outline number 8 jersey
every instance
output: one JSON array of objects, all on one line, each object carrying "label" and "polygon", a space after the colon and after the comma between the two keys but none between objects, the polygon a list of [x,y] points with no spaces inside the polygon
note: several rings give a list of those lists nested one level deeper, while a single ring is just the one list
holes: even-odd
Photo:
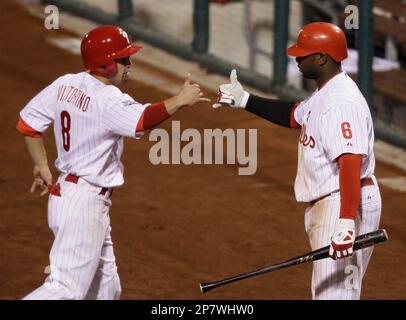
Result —
[{"label": "number 8 jersey", "polygon": [[112,85],[106,85],[86,72],[75,74],[70,74],[60,77],[34,97],[19,114],[21,119],[27,126],[40,133],[44,132],[53,122],[58,155],[55,165],[60,172],[73,174],[81,177],[90,183],[102,187],[116,187],[123,184],[123,166],[120,160],[123,149],[123,136],[132,137],[138,137],[143,133],[136,133],[136,128],[143,112],[148,105],[143,105],[135,101],[128,95],[123,93],[116,87]]},{"label": "number 8 jersey", "polygon": [[363,155],[360,179],[374,175],[375,159],[373,151],[374,135],[372,117],[366,101],[356,84],[346,73],[342,72],[335,76],[317,90],[307,99],[301,102],[296,108],[294,112],[295,119],[302,129],[299,140],[298,149],[298,168],[295,183],[295,192],[296,200],[300,202],[308,202],[313,201],[339,190],[339,166],[336,160],[341,155],[346,153]]}]

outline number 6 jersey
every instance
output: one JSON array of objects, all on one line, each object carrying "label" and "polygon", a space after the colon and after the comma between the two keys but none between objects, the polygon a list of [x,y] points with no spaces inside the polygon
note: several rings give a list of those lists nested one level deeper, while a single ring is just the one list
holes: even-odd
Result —
[{"label": "number 6 jersey", "polygon": [[60,77],[34,97],[24,108],[20,113],[20,118],[24,124],[36,131],[42,133],[53,123],[58,155],[55,165],[60,172],[74,174],[97,186],[106,187],[115,187],[123,184],[123,166],[120,160],[123,149],[123,136],[136,137],[140,135],[136,130],[137,125],[143,112],[148,105],[141,105],[112,85],[106,85],[86,72],[75,74],[70,74]]},{"label": "number 6 jersey", "polygon": [[310,97],[299,104],[294,113],[295,119],[302,128],[299,140],[298,151],[298,168],[295,183],[295,192],[296,200],[302,202],[309,202],[317,199],[339,190],[339,168],[337,158],[341,155],[347,153],[363,155],[360,179],[372,176],[374,172],[375,160],[373,151],[374,135],[372,117],[366,101],[353,80],[346,73],[342,72],[335,76],[313,93]]}]

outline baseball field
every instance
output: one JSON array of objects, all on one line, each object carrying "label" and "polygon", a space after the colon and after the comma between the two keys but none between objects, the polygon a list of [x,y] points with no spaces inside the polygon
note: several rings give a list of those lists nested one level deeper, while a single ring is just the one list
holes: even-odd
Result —
[{"label": "baseball field", "polygon": [[[126,140],[122,160],[125,167],[125,184],[113,192],[111,215],[112,234],[124,299],[310,299],[311,264],[300,265],[222,287],[203,295],[199,290],[199,283],[215,280],[250,271],[292,258],[310,250],[304,227],[304,206],[295,202],[293,190],[297,161],[297,140],[300,132],[275,126],[247,112],[227,110],[213,110],[210,103],[202,103],[192,108],[185,108],[160,126],[171,133],[172,121],[180,121],[181,129],[194,128],[202,133],[204,129],[258,129],[258,169],[254,175],[238,176],[238,165],[188,165],[182,164],[152,165],[148,155],[155,142],[148,140],[148,133],[140,140]],[[2,27],[0,33],[0,126],[2,130],[0,182],[0,299],[19,299],[42,284],[46,276],[44,271],[49,262],[48,257],[53,238],[47,224],[47,198],[29,193],[32,180],[32,164],[21,135],[15,128],[19,117],[19,112],[32,97],[60,75],[79,72],[83,69],[80,57],[51,45],[46,39],[70,35],[65,30],[49,31],[44,28],[43,21],[32,16],[20,5],[11,0],[2,0],[0,4],[2,15]],[[381,227],[388,231],[390,241],[375,248],[363,285],[362,299],[406,299],[406,273],[406,193],[381,185],[383,204]],[[140,102],[155,102],[170,97],[170,93],[142,82],[130,81],[121,88]],[[406,176],[405,171],[377,161],[376,174],[378,179]],[[45,136],[49,162],[54,163],[56,153],[52,129]],[[205,90],[207,96],[215,100],[216,92]],[[173,77],[173,82],[181,86],[183,79]],[[159,70],[150,68],[152,74],[159,75]],[[52,165],[54,180],[58,173]]]}]

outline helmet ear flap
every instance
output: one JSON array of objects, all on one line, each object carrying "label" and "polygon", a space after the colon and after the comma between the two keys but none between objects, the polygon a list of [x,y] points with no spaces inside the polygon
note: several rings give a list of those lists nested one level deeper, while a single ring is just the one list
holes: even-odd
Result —
[{"label": "helmet ear flap", "polygon": [[114,77],[117,73],[118,72],[117,63],[113,61],[113,62],[106,66],[102,66],[98,68],[95,71],[95,73],[108,79]]},{"label": "helmet ear flap", "polygon": [[105,70],[106,76],[107,78],[111,78],[115,76],[117,74],[118,70],[117,63],[113,61],[112,63],[107,66]]}]

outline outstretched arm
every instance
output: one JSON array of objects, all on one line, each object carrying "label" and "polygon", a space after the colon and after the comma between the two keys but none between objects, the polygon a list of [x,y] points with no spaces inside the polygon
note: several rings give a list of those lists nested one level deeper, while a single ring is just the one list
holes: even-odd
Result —
[{"label": "outstretched arm", "polygon": [[164,101],[157,103],[149,105],[144,111],[139,122],[138,123],[136,131],[138,132],[143,131],[154,128],[175,113],[180,109],[185,106],[192,106],[199,102],[210,102],[210,99],[204,98],[199,85],[192,83],[190,77],[189,73],[182,87],[180,92],[176,95]]},{"label": "outstretched arm", "polygon": [[280,100],[269,99],[253,95],[250,95],[246,105],[245,109],[269,121],[278,125],[290,128],[300,128],[300,125],[296,121],[294,117],[294,112],[298,104]]},{"label": "outstretched arm", "polygon": [[168,115],[172,115],[176,112],[181,108],[185,106],[192,106],[199,102],[210,102],[211,100],[207,98],[203,97],[203,93],[202,93],[199,85],[195,83],[192,83],[190,74],[188,74],[186,79],[179,93],[171,98],[164,101]]},{"label": "outstretched arm", "polygon": [[293,103],[279,100],[265,98],[253,95],[244,90],[237,78],[236,70],[234,68],[230,75],[230,83],[220,85],[217,99],[217,103],[213,105],[213,108],[217,108],[227,106],[237,108],[243,108],[275,124],[290,128],[300,128],[300,125],[296,121],[294,117],[294,112],[297,105]]}]

